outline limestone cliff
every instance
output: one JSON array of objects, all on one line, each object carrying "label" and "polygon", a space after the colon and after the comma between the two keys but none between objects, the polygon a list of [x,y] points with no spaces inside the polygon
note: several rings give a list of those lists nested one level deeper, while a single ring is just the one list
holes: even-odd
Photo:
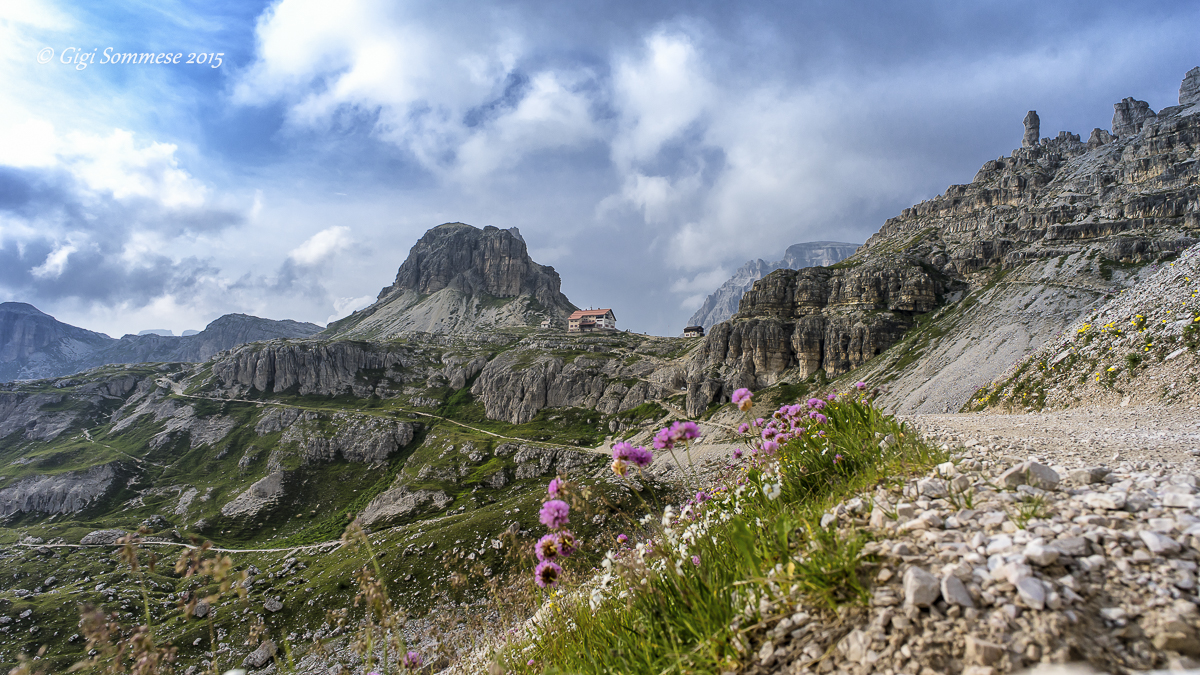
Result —
[{"label": "limestone cliff", "polygon": [[[1121,270],[1175,255],[1200,237],[1200,105],[1196,100],[1196,76],[1189,72],[1180,89],[1180,104],[1157,112],[1131,97],[1115,104],[1111,133],[1097,128],[1086,143],[1069,131],[1033,142],[1039,120],[1033,111],[1026,117],[1024,146],[984,164],[970,184],[950,186],[944,194],[907,209],[884,224],[857,253],[831,269],[778,271],[755,283],[731,321],[713,328],[689,375],[688,410],[694,414],[739,386],[762,386],[783,377],[804,377],[819,369],[832,376],[855,368],[896,343],[916,316],[953,302],[955,313],[937,327],[939,345],[920,354],[890,355],[891,370],[875,368],[873,374],[897,381],[890,402],[897,410],[938,412],[963,406],[979,380],[991,379],[1102,298],[1117,291],[1133,277]],[[989,313],[971,309],[983,298],[1004,310],[1002,323],[1012,329],[997,330]],[[956,353],[962,359],[961,368],[949,366]],[[931,387],[948,395],[930,396]]]},{"label": "limestone cliff", "polygon": [[859,245],[839,242],[820,241],[795,244],[787,248],[783,258],[774,262],[767,262],[761,259],[750,261],[735,271],[732,277],[706,298],[703,304],[689,320],[689,325],[701,325],[707,330],[717,324],[730,318],[738,309],[738,304],[743,294],[751,289],[755,281],[778,269],[799,269],[816,266],[828,266],[833,265],[853,254]]},{"label": "limestone cliff", "polygon": [[398,272],[394,283],[382,290],[373,305],[331,325],[323,335],[327,337],[384,338],[411,332],[446,333],[469,333],[500,327],[537,325],[544,319],[563,319],[576,309],[560,290],[560,278],[552,267],[539,265],[530,258],[524,241],[517,229],[503,230],[490,226],[480,229],[461,223],[447,223],[429,230],[413,247]]}]

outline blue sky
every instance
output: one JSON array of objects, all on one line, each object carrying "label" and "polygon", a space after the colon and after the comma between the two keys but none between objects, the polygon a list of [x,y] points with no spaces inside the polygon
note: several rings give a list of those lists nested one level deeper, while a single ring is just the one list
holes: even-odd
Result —
[{"label": "blue sky", "polygon": [[[813,240],[863,241],[899,210],[971,179],[981,163],[1019,147],[1025,111],[1038,109],[1044,136],[1109,127],[1114,102],[1131,95],[1157,109],[1174,104],[1182,74],[1200,62],[1200,6],[1193,2],[806,2],[510,3],[337,1],[56,3],[8,0],[0,6],[0,301],[28,301],[63,321],[115,335],[151,328],[189,330],[231,311],[325,323],[373,300],[426,229],[447,221],[521,228],[536,261],[555,266],[573,303],[615,308],[620,328],[676,335],[703,298],[749,258],[777,259],[789,244]],[[101,64],[106,48],[116,53],[222,54],[220,64]],[[62,63],[81,53],[95,53],[90,64]]]}]

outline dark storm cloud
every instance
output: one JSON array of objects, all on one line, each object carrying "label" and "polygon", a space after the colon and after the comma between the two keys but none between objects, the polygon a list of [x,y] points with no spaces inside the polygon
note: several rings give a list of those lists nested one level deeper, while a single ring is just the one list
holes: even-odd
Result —
[{"label": "dark storm cloud", "polygon": [[232,211],[214,208],[168,208],[153,200],[144,198],[115,199],[109,194],[90,191],[62,169],[20,169],[0,166],[0,213],[10,225],[0,231],[0,284],[9,296],[33,302],[70,298],[105,303],[127,303],[141,307],[159,296],[189,292],[220,272],[210,263],[194,255],[175,259],[156,250],[131,250],[139,236],[149,235],[166,241],[214,233],[243,224],[243,216]]}]

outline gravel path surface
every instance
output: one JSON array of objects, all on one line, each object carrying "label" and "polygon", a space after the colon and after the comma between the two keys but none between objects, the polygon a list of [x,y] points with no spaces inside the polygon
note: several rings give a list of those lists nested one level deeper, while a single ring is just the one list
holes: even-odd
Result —
[{"label": "gravel path surface", "polygon": [[981,446],[998,456],[1008,455],[1022,459],[1032,456],[1044,461],[1069,465],[1104,465],[1123,460],[1136,461],[1162,461],[1194,466],[1200,453],[1200,410],[1195,407],[1129,406],[1125,407],[1087,407],[1060,411],[1007,415],[984,413],[900,416],[933,439],[955,445]]}]

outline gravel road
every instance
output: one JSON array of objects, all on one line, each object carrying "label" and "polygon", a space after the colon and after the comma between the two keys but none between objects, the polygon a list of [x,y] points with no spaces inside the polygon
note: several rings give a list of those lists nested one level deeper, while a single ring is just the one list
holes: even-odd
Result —
[{"label": "gravel road", "polygon": [[900,417],[934,439],[952,444],[985,446],[999,456],[1006,454],[1023,459],[1033,456],[1041,460],[1068,465],[1103,465],[1122,460],[1135,461],[1164,461],[1193,466],[1200,458],[1200,410],[1196,407],[1130,406],[1126,407],[1086,407],[1060,411],[1007,415],[976,413],[936,415],[910,415]]}]

